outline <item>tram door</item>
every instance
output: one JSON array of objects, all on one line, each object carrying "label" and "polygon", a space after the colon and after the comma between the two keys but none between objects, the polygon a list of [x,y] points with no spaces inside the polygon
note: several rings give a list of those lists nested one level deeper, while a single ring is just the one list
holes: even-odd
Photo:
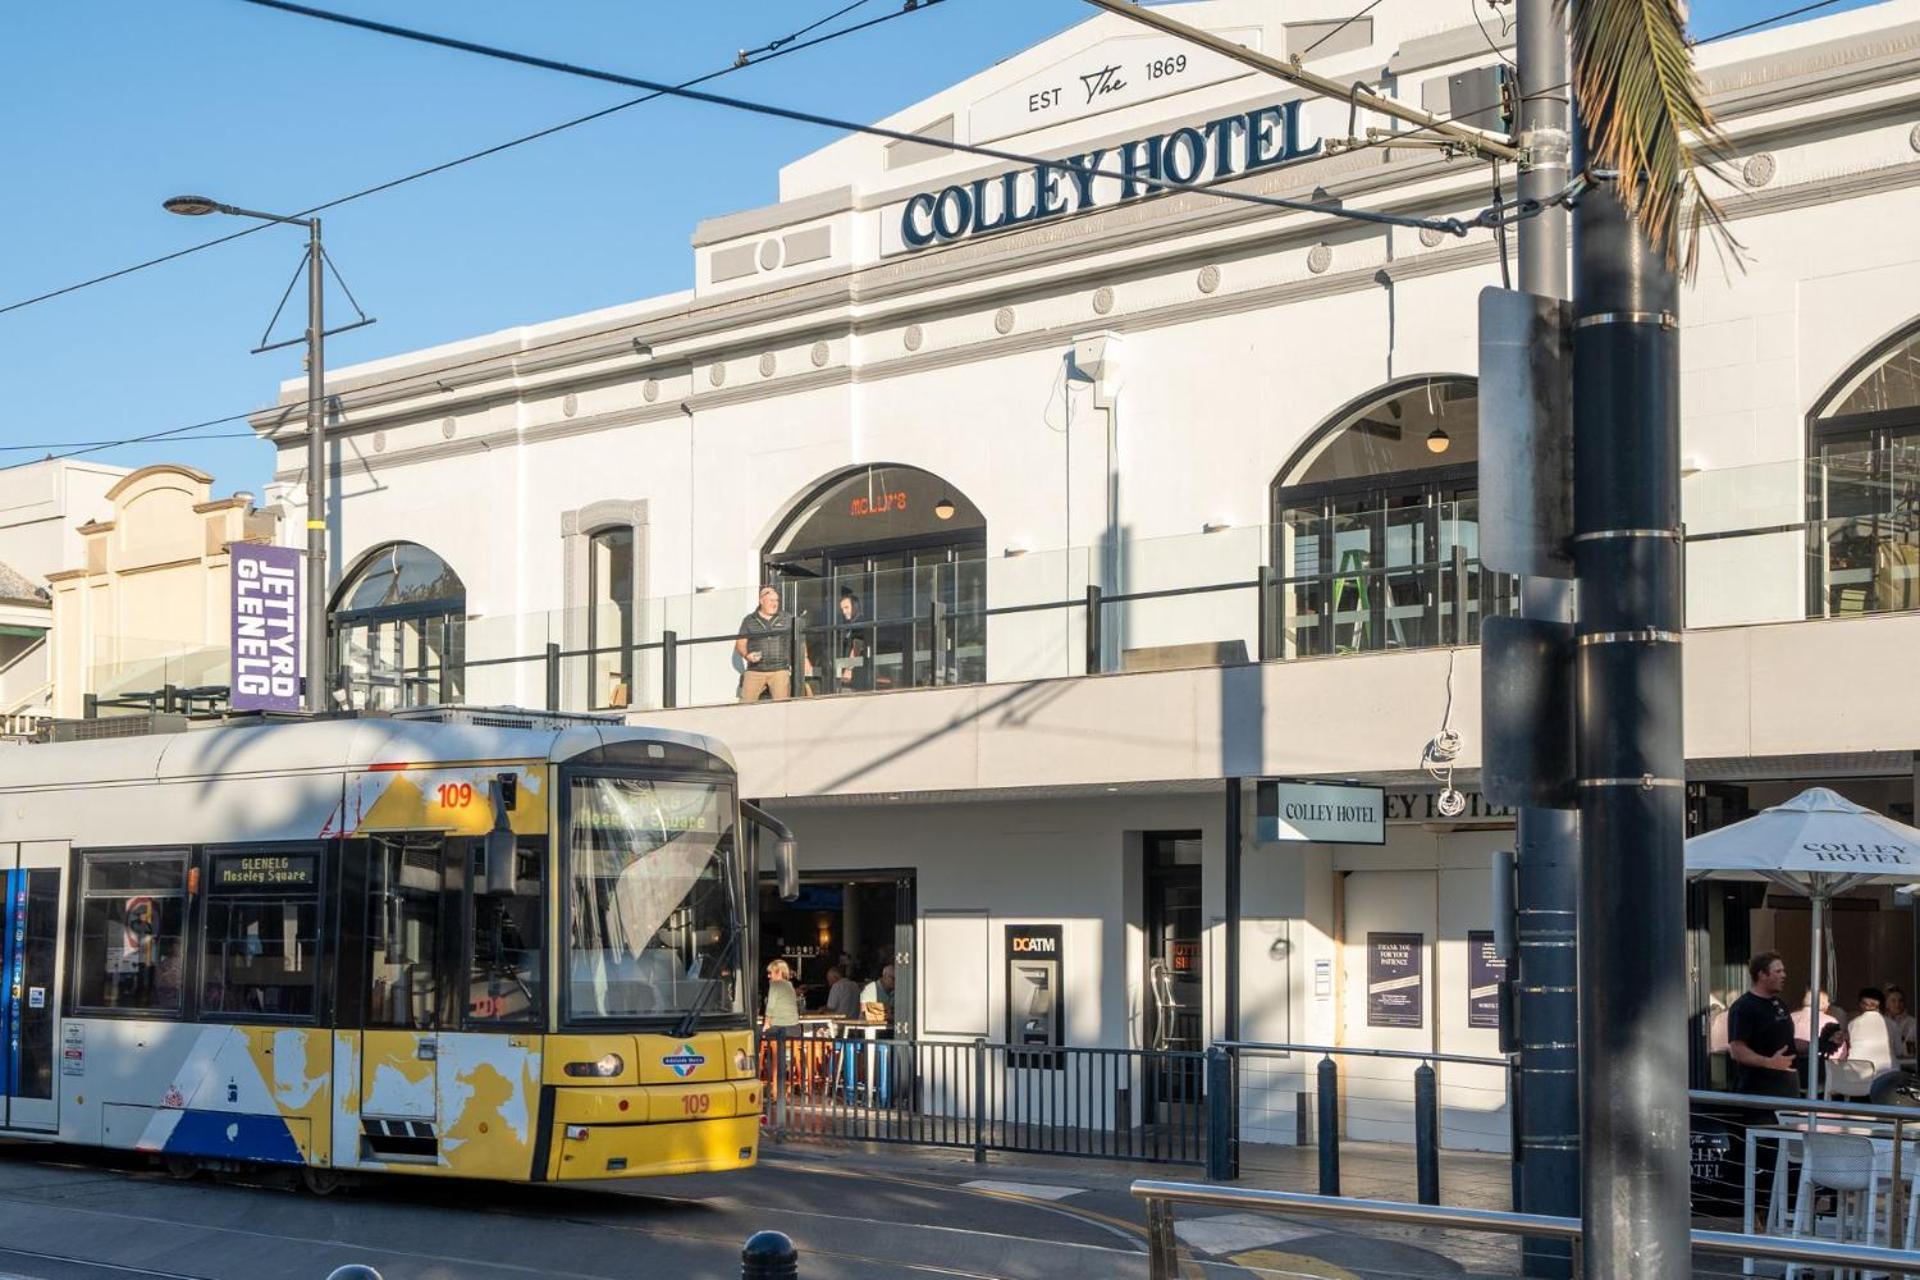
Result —
[{"label": "tram door", "polygon": [[50,1131],[57,1129],[58,1026],[61,984],[59,941],[65,900],[61,881],[69,859],[67,842],[0,843],[0,873],[4,873],[5,903],[0,919],[5,924],[0,950],[0,1079],[5,1091],[5,1126]]},{"label": "tram door", "polygon": [[458,1011],[447,1006],[452,968],[449,948],[458,948],[460,885],[450,853],[467,848],[464,840],[449,842],[439,835],[377,836],[366,843],[366,997],[362,1053],[361,1116],[414,1123],[367,1126],[371,1150],[382,1158],[436,1158],[440,1028],[457,1024]]}]

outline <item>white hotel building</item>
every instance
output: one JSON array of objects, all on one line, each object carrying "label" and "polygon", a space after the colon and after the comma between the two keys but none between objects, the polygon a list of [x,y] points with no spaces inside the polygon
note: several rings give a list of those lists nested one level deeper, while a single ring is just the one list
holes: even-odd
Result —
[{"label": "white hotel building", "polygon": [[[330,469],[335,649],[354,705],[551,703],[717,734],[737,753],[744,788],[800,833],[806,893],[792,909],[766,894],[761,929],[817,983],[829,954],[899,957],[898,1021],[917,1038],[1003,1038],[1032,993],[1009,989],[1009,926],[1059,926],[1061,1036],[1083,1046],[1201,1045],[1228,1033],[1225,970],[1237,950],[1241,1038],[1490,1054],[1497,1033],[1469,1014],[1469,936],[1491,926],[1489,855],[1512,844],[1512,818],[1476,804],[1456,821],[1438,817],[1421,750],[1445,725],[1462,734],[1459,782],[1470,791],[1480,750],[1480,618],[1512,609],[1512,586],[1476,559],[1476,295],[1502,279],[1500,242],[1221,199],[1200,190],[1137,191],[1072,172],[1069,156],[1237,190],[1426,217],[1470,217],[1490,199],[1488,164],[1417,145],[1347,147],[1349,106],[1101,15],[899,112],[887,127],[1061,162],[1041,170],[916,143],[852,135],[783,168],[775,205],[717,215],[693,229],[693,289],[337,371]],[[1682,302],[1684,492],[1689,543],[1686,740],[1697,822],[1717,825],[1819,782],[1910,821],[1920,718],[1920,0],[1895,0],[1701,48],[1705,82],[1732,143],[1724,193],[1746,269],[1706,264]],[[1203,0],[1170,11],[1267,53],[1311,52],[1309,67],[1443,114],[1497,101],[1496,56],[1464,6],[1391,0],[1331,36],[1351,0]],[[1246,786],[1242,848],[1226,848],[1228,780],[1342,778],[1385,784],[1391,813],[1384,846],[1259,843]],[[1805,972],[1804,903],[1697,890],[1701,996],[1739,986],[1748,950],[1776,944]],[[740,706],[733,636],[764,580],[804,616],[813,696]],[[1844,987],[1915,979],[1912,908],[1864,895],[1839,940]],[[1413,935],[1417,1025],[1376,1026],[1366,997],[1369,935]],[[301,384],[254,420],[281,452],[272,492],[290,539],[303,529]],[[1504,1143],[1498,1077],[1445,1076],[1449,1142]],[[1250,1079],[1241,1097],[1249,1140],[1292,1135],[1292,1095]],[[1237,855],[1244,878],[1236,947],[1228,935],[1226,867]]]}]

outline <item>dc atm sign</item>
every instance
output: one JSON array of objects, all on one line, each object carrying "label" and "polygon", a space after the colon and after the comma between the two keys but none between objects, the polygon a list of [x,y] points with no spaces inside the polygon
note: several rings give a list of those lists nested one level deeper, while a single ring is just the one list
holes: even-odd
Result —
[{"label": "dc atm sign", "polygon": [[1284,842],[1381,845],[1385,843],[1385,797],[1383,788],[1357,784],[1266,780],[1258,783],[1256,836],[1260,842]]}]

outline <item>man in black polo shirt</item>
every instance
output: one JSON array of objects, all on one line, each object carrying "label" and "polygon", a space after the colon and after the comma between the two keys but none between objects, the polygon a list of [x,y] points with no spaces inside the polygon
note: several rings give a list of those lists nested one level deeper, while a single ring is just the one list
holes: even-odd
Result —
[{"label": "man in black polo shirt", "polygon": [[1805,1048],[1795,1041],[1792,1017],[1778,997],[1786,982],[1786,968],[1778,953],[1762,952],[1748,962],[1752,987],[1730,1007],[1727,1024],[1729,1055],[1732,1060],[1731,1087],[1735,1093],[1790,1097],[1798,1095],[1797,1052]]},{"label": "man in black polo shirt", "polygon": [[[793,620],[790,614],[782,610],[780,591],[769,583],[760,588],[758,609],[742,618],[735,650],[745,664],[739,699],[746,702],[758,701],[764,696],[777,700],[789,699],[792,693],[793,657],[792,652]],[[805,663],[806,675],[812,675],[810,663]]]}]

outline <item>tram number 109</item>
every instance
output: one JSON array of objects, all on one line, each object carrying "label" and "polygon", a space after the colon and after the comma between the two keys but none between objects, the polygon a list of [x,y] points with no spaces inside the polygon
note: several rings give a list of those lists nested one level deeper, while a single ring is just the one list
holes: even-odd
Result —
[{"label": "tram number 109", "polygon": [[689,1116],[703,1115],[709,1112],[711,1107],[711,1095],[703,1092],[686,1094],[682,1098],[683,1113]]},{"label": "tram number 109", "polygon": [[473,802],[475,793],[473,785],[468,781],[458,783],[445,783],[438,785],[436,793],[438,806],[444,809],[469,807]]}]

